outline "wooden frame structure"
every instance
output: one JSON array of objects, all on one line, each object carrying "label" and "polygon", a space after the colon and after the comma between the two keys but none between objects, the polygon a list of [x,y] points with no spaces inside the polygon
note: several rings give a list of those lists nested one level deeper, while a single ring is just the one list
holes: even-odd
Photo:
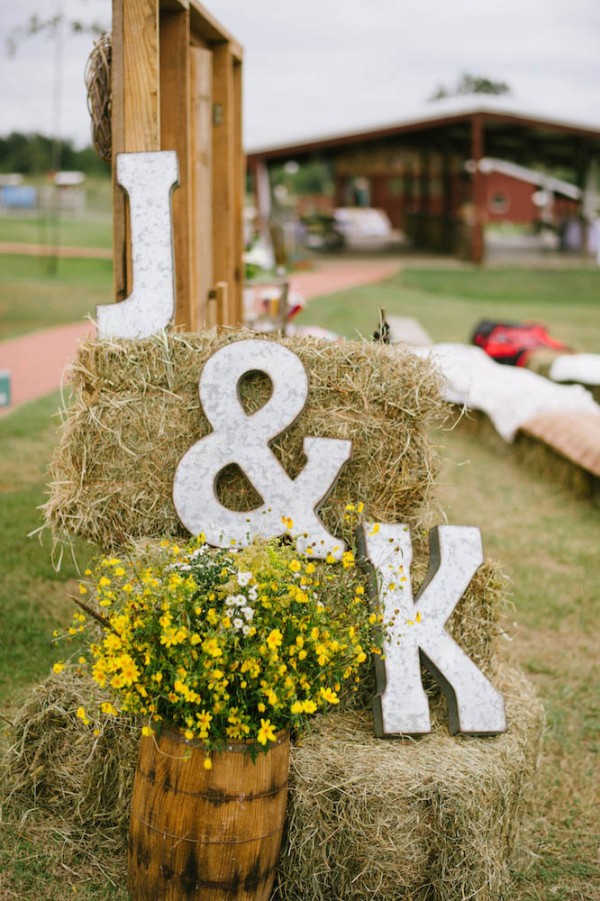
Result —
[{"label": "wooden frame structure", "polygon": [[244,167],[241,108],[242,48],[196,0],[113,0],[112,77],[112,114],[114,282],[116,300],[124,300],[132,290],[126,196],[114,181],[114,161],[118,152],[177,150],[181,182],[172,197],[176,291],[176,324],[192,330],[218,325],[238,325],[241,321],[243,275],[242,260],[243,246],[242,217],[244,197]]}]

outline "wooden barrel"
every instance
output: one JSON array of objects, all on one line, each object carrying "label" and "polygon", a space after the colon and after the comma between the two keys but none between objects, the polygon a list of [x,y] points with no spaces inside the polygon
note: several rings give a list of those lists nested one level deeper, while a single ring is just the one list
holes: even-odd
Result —
[{"label": "wooden barrel", "polygon": [[286,811],[289,758],[289,733],[283,731],[265,754],[261,747],[254,763],[246,744],[231,744],[222,752],[212,754],[213,769],[204,769],[205,752],[200,742],[188,742],[177,732],[163,731],[160,737],[142,737],[134,784],[129,834],[128,889],[133,901],[268,901],[274,879]]}]

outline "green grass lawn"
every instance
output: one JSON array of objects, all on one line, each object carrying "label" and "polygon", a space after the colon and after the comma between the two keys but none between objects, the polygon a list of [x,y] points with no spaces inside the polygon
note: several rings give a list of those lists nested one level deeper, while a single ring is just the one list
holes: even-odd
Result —
[{"label": "green grass lawn", "polygon": [[[5,711],[13,705],[24,688],[47,671],[57,654],[50,641],[54,628],[63,624],[72,605],[66,596],[77,573],[73,557],[65,554],[59,571],[55,570],[51,539],[46,534],[42,543],[38,537],[27,537],[41,525],[41,515],[38,507],[45,501],[45,475],[58,424],[59,393],[55,393],[24,406],[12,414],[0,419],[0,488],[1,494],[0,517],[3,539],[3,551],[0,561],[0,635],[2,639],[2,653],[0,657],[0,707]],[[77,553],[81,553],[84,545],[76,545]]]},{"label": "green grass lawn", "polygon": [[462,269],[406,269],[384,283],[348,289],[309,303],[305,311],[297,317],[297,324],[313,323],[338,332],[348,337],[354,337],[358,334],[370,337],[378,323],[378,308],[383,308],[388,314],[417,318],[436,342],[469,342],[471,332],[480,319],[513,320],[535,319],[546,324],[552,335],[581,352],[600,352],[600,269],[562,270],[476,269],[466,267]]},{"label": "green grass lawn", "polygon": [[56,275],[48,275],[47,259],[17,255],[0,255],[0,341],[42,329],[82,320],[88,314],[94,315],[96,305],[112,302],[112,264],[110,260],[81,259],[59,259]]},{"label": "green grass lawn", "polygon": [[[598,859],[600,775],[600,665],[596,642],[600,625],[598,543],[599,510],[587,502],[578,500],[557,483],[516,464],[510,446],[490,445],[458,428],[433,435],[445,459],[438,492],[450,523],[481,526],[486,553],[498,561],[511,579],[513,609],[506,621],[505,655],[520,664],[535,683],[546,707],[548,723],[538,789],[524,854],[509,901],[599,901],[600,863]],[[44,677],[59,654],[51,645],[52,630],[69,622],[77,569],[71,556],[65,556],[59,572],[53,566],[51,540],[26,537],[42,523],[38,507],[44,500],[46,469],[56,439],[58,395],[51,395],[0,419],[0,515],[5,543],[0,561],[0,715],[8,720],[34,683]],[[548,324],[554,334],[584,350],[597,350],[600,271],[542,273],[410,270],[383,284],[352,290],[311,302],[303,317],[351,336],[357,329],[368,336],[376,325],[378,308],[418,318],[438,340],[464,340],[478,317],[537,318]],[[125,889],[115,888],[84,862],[67,870],[61,864],[61,837],[58,833],[42,842],[31,823],[4,822],[0,837],[0,898],[48,901],[71,897],[89,901],[125,901]],[[31,329],[41,326],[47,278],[26,272],[37,261],[12,258],[13,303]],[[88,261],[70,261],[84,266],[65,269],[56,298],[70,296],[70,310],[77,309],[77,293],[109,292],[110,274]],[[82,542],[75,544],[75,557],[83,566],[93,550]]]},{"label": "green grass lawn", "polygon": [[55,222],[49,222],[43,215],[35,216],[6,216],[0,216],[0,242],[15,242],[29,244],[53,245],[57,238],[59,246],[70,247],[101,248],[108,249],[112,248],[112,219],[106,215],[83,219],[62,216],[57,226]]}]

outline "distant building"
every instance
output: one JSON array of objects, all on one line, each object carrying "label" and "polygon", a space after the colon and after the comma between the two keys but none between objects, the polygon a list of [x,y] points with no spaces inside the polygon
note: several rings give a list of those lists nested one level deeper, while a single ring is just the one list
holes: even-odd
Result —
[{"label": "distant building", "polygon": [[[458,104],[430,104],[424,116],[382,127],[252,150],[247,155],[249,169],[255,180],[259,213],[264,220],[269,212],[268,174],[270,165],[318,160],[330,163],[335,183],[335,207],[370,206],[385,210],[393,226],[405,232],[417,247],[454,254],[480,262],[485,253],[484,228],[489,221],[537,222],[540,216],[549,216],[550,196],[556,206],[552,216],[577,216],[586,205],[585,193],[595,162],[600,160],[600,127],[547,119],[508,108],[504,99],[471,97]],[[573,183],[543,176],[542,172],[569,173]],[[585,245],[585,227],[580,242]]]},{"label": "distant building", "polygon": [[[479,161],[479,167],[484,176],[485,206],[487,223],[498,223],[509,222],[522,225],[540,226],[558,229],[563,221],[579,216],[583,191],[575,185],[535,170],[511,162],[484,157]],[[475,163],[469,160],[466,165],[467,171],[472,173]]]}]

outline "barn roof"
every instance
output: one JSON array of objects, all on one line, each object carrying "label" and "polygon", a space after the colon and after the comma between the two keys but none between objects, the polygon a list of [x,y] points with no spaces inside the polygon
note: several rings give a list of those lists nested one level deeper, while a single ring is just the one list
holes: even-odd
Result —
[{"label": "barn roof", "polygon": [[552,117],[543,113],[529,112],[518,104],[512,104],[504,98],[494,97],[479,98],[469,97],[431,103],[411,117],[392,123],[382,124],[354,131],[296,139],[292,142],[248,149],[248,159],[272,161],[314,156],[330,156],[348,146],[392,141],[398,138],[405,138],[407,143],[442,149],[451,145],[452,149],[470,155],[471,124],[474,119],[480,119],[485,129],[485,155],[505,159],[517,158],[522,162],[542,160],[550,165],[573,165],[573,157],[585,152],[600,156],[600,123],[571,122],[568,117]]}]

